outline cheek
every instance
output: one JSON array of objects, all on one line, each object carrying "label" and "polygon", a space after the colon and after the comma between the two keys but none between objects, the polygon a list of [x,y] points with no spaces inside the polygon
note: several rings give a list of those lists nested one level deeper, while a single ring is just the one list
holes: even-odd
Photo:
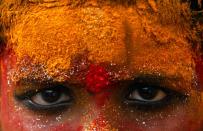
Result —
[{"label": "cheek", "polygon": [[[203,55],[201,55],[199,59],[196,60],[196,69],[197,75],[199,82],[199,84],[201,92],[201,98],[203,98],[203,91],[202,93],[203,89]],[[203,103],[202,101],[200,108],[200,110],[202,118],[201,121],[203,126],[203,109],[202,111],[203,107]]]},{"label": "cheek", "polygon": [[15,55],[9,51],[8,52],[4,54],[3,58],[1,60],[1,69],[2,73],[1,78],[1,91],[2,99],[1,106],[2,128],[5,130],[11,131],[15,129],[16,130],[23,130],[23,127],[22,122],[18,114],[20,113],[16,112],[16,109],[14,105],[13,96],[13,85],[9,82],[8,73],[9,71],[12,67],[13,64],[14,66],[16,62]]},{"label": "cheek", "polygon": [[188,116],[188,115],[183,113],[186,113],[183,111],[182,113],[178,114],[177,113],[175,117],[163,118],[159,118],[153,119],[146,121],[144,121],[128,120],[120,122],[120,127],[119,130],[127,130],[144,131],[149,131],[147,130],[154,131],[182,131],[180,130],[189,131],[197,131],[200,129],[201,125],[200,121],[196,119],[192,116]]},{"label": "cheek", "polygon": [[[199,86],[201,93],[201,98],[203,98],[203,55],[200,56],[200,57],[196,59],[196,69],[198,81]],[[200,111],[202,116],[202,123],[203,121],[203,109],[202,111],[203,106],[203,102],[202,102],[200,107]]]},{"label": "cheek", "polygon": [[12,94],[12,85],[10,85],[7,78],[7,74],[9,69],[10,63],[12,61],[8,61],[9,57],[10,58],[12,57],[9,55],[5,55],[8,56],[1,60],[1,72],[2,70],[1,86],[2,98],[1,107],[2,125],[3,129],[6,129],[11,130],[17,128],[15,129],[19,129],[21,127],[17,124],[21,122],[17,119],[15,112],[14,114],[14,108],[12,98],[9,97],[10,94]]}]

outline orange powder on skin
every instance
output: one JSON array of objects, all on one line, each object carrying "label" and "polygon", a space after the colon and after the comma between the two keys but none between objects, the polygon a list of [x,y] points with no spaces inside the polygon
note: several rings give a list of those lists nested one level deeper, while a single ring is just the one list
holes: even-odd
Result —
[{"label": "orange powder on skin", "polygon": [[[27,55],[31,58],[33,64],[39,64],[44,66],[47,74],[53,77],[60,75],[58,72],[70,69],[72,59],[78,54],[88,51],[87,58],[94,63],[104,63],[102,62],[121,64],[119,65],[132,66],[128,68],[134,72],[138,72],[142,71],[147,72],[162,72],[168,75],[175,75],[180,74],[189,81],[192,81],[193,60],[192,62],[190,48],[186,38],[190,38],[188,17],[186,6],[176,1],[171,2],[167,1],[160,1],[156,4],[160,12],[153,14],[149,3],[145,2],[146,8],[139,10],[136,6],[126,7],[117,6],[113,7],[105,5],[100,8],[88,6],[77,8],[78,7],[70,8],[69,6],[50,8],[39,7],[35,5],[28,8],[25,14],[17,15],[18,19],[12,29],[10,34],[12,39],[11,39],[10,43],[16,43],[10,47],[12,47],[17,56],[19,64]],[[184,12],[184,18],[180,12]],[[171,57],[174,61],[168,61]],[[156,62],[153,60],[159,58]],[[139,4],[141,1],[137,1]]]},{"label": "orange powder on skin", "polygon": [[121,61],[125,60],[125,51],[123,41],[123,33],[120,33],[122,22],[118,16],[110,16],[115,18],[110,20],[110,17],[104,17],[104,12],[97,9],[88,8],[83,10],[66,10],[65,8],[61,8],[61,9],[41,11],[41,12],[31,15],[27,16],[24,20],[22,26],[16,26],[15,30],[17,30],[13,38],[18,44],[15,49],[16,54],[20,61],[23,57],[27,55],[31,57],[37,63],[43,63],[46,67],[47,71],[51,75],[56,74],[56,71],[61,70],[65,70],[69,69],[70,65],[71,58],[81,52],[88,50],[88,58],[90,61],[99,62],[110,61],[118,63]]}]

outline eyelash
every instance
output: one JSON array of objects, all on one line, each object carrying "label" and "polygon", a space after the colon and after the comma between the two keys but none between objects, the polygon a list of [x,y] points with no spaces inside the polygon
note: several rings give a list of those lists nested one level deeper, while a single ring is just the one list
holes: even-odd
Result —
[{"label": "eyelash", "polygon": [[[184,103],[186,103],[187,99],[188,96],[184,94],[178,92],[170,89],[166,87],[161,87],[160,84],[140,83],[133,83],[132,85],[131,83],[125,92],[126,92],[125,94],[123,103],[128,106],[135,108],[142,111],[148,111],[148,112],[156,110],[161,109],[168,106],[169,105],[174,105],[179,102]],[[165,97],[162,99],[155,101],[147,101],[136,99],[130,99],[130,94],[132,94],[134,92],[139,92],[137,91],[141,89],[146,87],[149,87],[158,91],[165,93]]]},{"label": "eyelash", "polygon": [[[20,101],[27,107],[32,110],[37,111],[43,111],[50,112],[61,111],[66,109],[72,105],[73,103],[73,98],[71,90],[66,87],[63,85],[58,85],[52,84],[54,85],[49,86],[46,88],[36,91],[32,91],[32,90],[20,95],[15,95],[15,98],[19,101]],[[42,93],[46,91],[57,91],[55,92],[60,93],[60,96],[58,97],[66,96],[70,99],[67,101],[62,101],[58,100],[58,102],[54,102],[49,105],[44,105],[36,103],[33,99],[33,97],[37,97],[37,95],[41,97]]]},{"label": "eyelash", "polygon": [[[138,78],[133,81],[129,82],[123,82],[125,83],[129,83],[125,89],[120,96],[120,97],[124,96],[123,101],[124,104],[135,109],[137,109],[141,111],[145,111],[150,112],[162,109],[166,107],[168,106],[166,105],[173,105],[177,104],[177,102],[181,103],[185,103],[187,99],[188,96],[184,94],[174,91],[169,88],[165,87],[162,87],[158,79],[156,78],[152,78],[154,79],[147,78],[147,80],[146,80],[142,78]],[[24,104],[25,106],[34,111],[46,112],[55,113],[56,111],[60,112],[64,110],[69,108],[74,102],[73,96],[73,92],[67,87],[63,85],[59,84],[51,84],[47,86],[44,87],[48,87],[37,91],[28,91],[20,95],[15,95],[16,99]],[[57,99],[57,101],[53,103],[44,104],[40,104],[33,101],[33,97],[40,96],[41,99],[43,97],[41,96],[43,92],[47,91],[48,90],[53,90],[60,93],[60,97],[61,95],[62,94],[67,96],[69,96],[65,98],[69,98],[68,101],[63,101],[63,98],[61,101]],[[139,96],[139,91],[146,87],[152,90],[152,93],[155,89],[155,95],[159,90],[159,95],[163,96],[161,97],[157,97],[160,99],[154,99],[150,101],[147,101],[147,99],[139,99],[143,96]],[[132,94],[134,95],[133,100],[132,98]],[[130,97],[131,94],[131,99]]]}]

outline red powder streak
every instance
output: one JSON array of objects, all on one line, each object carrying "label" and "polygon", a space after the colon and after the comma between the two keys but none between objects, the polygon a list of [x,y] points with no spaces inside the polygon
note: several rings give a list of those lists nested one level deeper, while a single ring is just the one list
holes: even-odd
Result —
[{"label": "red powder streak", "polygon": [[79,126],[76,130],[75,127],[71,128],[70,124],[66,123],[67,124],[62,124],[51,128],[50,131],[82,131],[83,127],[84,126]]},{"label": "red powder streak", "polygon": [[[47,131],[80,131],[84,130],[83,123],[81,123],[81,117],[78,117],[74,120],[68,121],[66,122],[62,121],[59,123],[57,123],[51,126],[46,128]],[[67,117],[69,117],[68,115]]]},{"label": "red powder streak", "polygon": [[88,72],[86,76],[85,82],[86,84],[86,88],[89,92],[94,93],[98,93],[108,88],[110,83],[109,81],[109,77],[108,72],[105,70],[106,69],[98,65],[90,65],[89,71]]},{"label": "red powder streak", "polygon": [[11,115],[10,113],[14,111],[13,106],[11,104],[8,94],[8,89],[9,87],[7,77],[7,72],[11,67],[15,65],[16,61],[16,57],[15,56],[12,52],[13,51],[7,51],[2,57],[0,62],[1,62],[1,95],[1,116],[2,128],[5,129],[7,130],[5,131],[12,131],[13,129],[21,131],[23,130],[23,127],[18,123],[21,123],[20,119],[17,118],[19,117],[12,116],[12,120],[11,122]]},{"label": "red powder streak", "polygon": [[110,130],[109,127],[109,125],[106,119],[105,119],[103,114],[99,114],[98,116],[99,117],[93,120],[92,121],[88,129],[88,130],[93,131],[99,131]]},{"label": "red powder streak", "polygon": [[8,105],[6,101],[7,97],[8,97],[6,92],[7,82],[7,78],[6,80],[7,76],[6,73],[7,71],[6,64],[1,58],[1,113],[2,113],[1,115],[2,119],[1,117],[2,121],[2,125],[7,125],[9,120],[9,111],[5,109],[8,108]]},{"label": "red powder streak", "polygon": [[197,59],[196,62],[196,68],[197,76],[199,81],[201,92],[203,89],[203,55]]},{"label": "red powder streak", "polygon": [[120,125],[119,130],[123,131],[127,130],[138,131],[144,131],[144,129],[140,126],[139,126],[137,122],[132,122],[127,121],[119,123]]}]

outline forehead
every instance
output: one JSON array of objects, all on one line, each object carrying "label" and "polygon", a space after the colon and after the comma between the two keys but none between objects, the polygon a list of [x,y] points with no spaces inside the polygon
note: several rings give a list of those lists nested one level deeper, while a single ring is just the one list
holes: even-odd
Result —
[{"label": "forehead", "polygon": [[128,66],[134,72],[146,71],[147,72],[162,72],[169,75],[181,74],[181,75],[191,79],[192,77],[190,72],[193,68],[192,54],[190,48],[190,44],[188,40],[190,33],[188,30],[190,23],[188,20],[188,16],[182,13],[187,10],[186,5],[179,2],[169,2],[159,1],[155,5],[139,0],[132,6],[119,5],[115,6],[105,4],[100,7],[89,5],[82,7],[57,6],[52,8],[47,8],[46,4],[41,6],[37,4],[29,5],[27,8],[23,7],[25,11],[18,15],[15,23],[11,31],[11,44],[17,57],[17,61],[20,63],[27,57],[31,58],[33,64],[39,64],[45,66],[47,72],[51,74],[55,74],[60,70],[66,70],[70,69],[76,56],[81,55],[91,63],[105,63],[110,64],[114,63],[118,65]]}]

